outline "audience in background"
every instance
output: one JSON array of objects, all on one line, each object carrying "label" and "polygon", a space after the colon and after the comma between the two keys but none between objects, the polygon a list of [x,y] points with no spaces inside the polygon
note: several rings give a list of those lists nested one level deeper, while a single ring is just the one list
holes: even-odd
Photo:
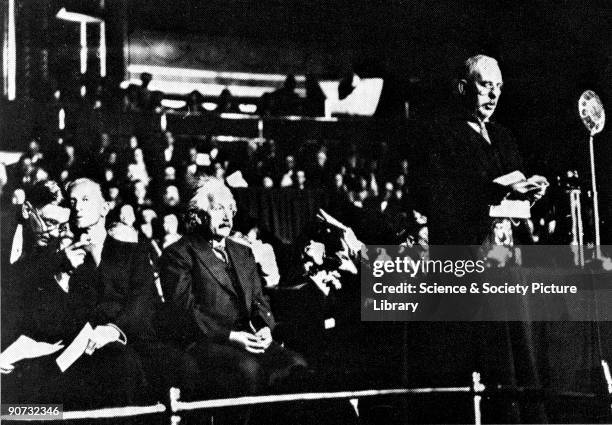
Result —
[{"label": "audience in background", "polygon": [[217,103],[217,107],[214,112],[221,113],[231,113],[240,112],[233,97],[229,89],[227,87],[221,91]]},{"label": "audience in background", "polygon": [[265,99],[264,112],[268,112],[273,115],[283,116],[294,115],[298,115],[301,111],[301,99],[295,91],[296,87],[296,79],[292,74],[288,74],[283,85],[280,89],[268,94]]},{"label": "audience in background", "polygon": [[303,104],[303,114],[307,116],[325,116],[325,100],[326,98],[315,76],[311,74],[307,74],[305,78],[306,99]]},{"label": "audience in background", "polygon": [[162,243],[162,250],[180,239],[181,235],[178,233],[179,223],[177,216],[174,214],[166,214],[163,219],[163,229],[164,233]]},{"label": "audience in background", "polygon": [[[130,205],[136,218],[144,211],[151,210],[160,218],[172,214],[180,220],[183,207],[182,200],[187,199],[202,177],[209,176],[224,179],[239,170],[249,187],[329,190],[331,203],[339,208],[343,205],[370,213],[381,214],[388,223],[397,223],[398,216],[402,216],[402,223],[414,221],[411,210],[418,208],[411,196],[409,183],[411,179],[408,158],[398,158],[393,162],[380,154],[385,148],[382,144],[373,151],[369,149],[358,149],[353,145],[340,147],[331,141],[308,141],[297,150],[280,155],[275,140],[268,139],[251,147],[249,161],[209,141],[202,143],[200,139],[181,137],[179,143],[171,132],[164,132],[158,138],[144,135],[140,136],[117,137],[106,132],[95,135],[97,147],[93,155],[88,157],[75,148],[72,141],[58,140],[55,149],[62,155],[46,155],[47,150],[39,140],[32,140],[27,150],[16,165],[7,170],[7,185],[10,192],[20,188],[26,190],[37,182],[51,178],[64,183],[81,175],[93,176],[102,183],[105,195],[112,209]],[[161,226],[147,224],[147,232],[151,233],[150,239],[165,240]],[[386,166],[381,169],[381,161],[386,161]]]},{"label": "audience in background", "polygon": [[138,102],[138,106],[141,111],[146,111],[152,109],[152,92],[148,88],[149,84],[152,79],[152,75],[146,72],[141,74],[141,84],[138,91],[138,96],[137,98]]},{"label": "audience in background", "polygon": [[194,89],[186,98],[186,104],[184,108],[181,108],[181,110],[185,111],[189,114],[201,113],[205,111],[203,107],[204,98],[200,92]]}]

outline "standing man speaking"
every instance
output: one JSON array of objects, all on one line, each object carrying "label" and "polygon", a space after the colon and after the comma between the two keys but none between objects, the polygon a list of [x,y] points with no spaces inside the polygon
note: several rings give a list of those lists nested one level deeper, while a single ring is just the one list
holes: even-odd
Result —
[{"label": "standing man speaking", "polygon": [[489,56],[479,55],[469,58],[465,61],[455,81],[455,88],[460,100],[461,108],[457,117],[435,129],[427,162],[427,169],[422,171],[427,183],[424,188],[429,209],[430,241],[431,245],[480,245],[490,234],[494,222],[489,215],[489,206],[498,204],[508,195],[522,199],[537,200],[544,195],[549,182],[543,177],[534,175],[528,179],[521,179],[505,185],[493,181],[512,172],[523,170],[523,164],[513,137],[507,129],[490,120],[499,102],[503,86],[502,74],[497,61]]}]

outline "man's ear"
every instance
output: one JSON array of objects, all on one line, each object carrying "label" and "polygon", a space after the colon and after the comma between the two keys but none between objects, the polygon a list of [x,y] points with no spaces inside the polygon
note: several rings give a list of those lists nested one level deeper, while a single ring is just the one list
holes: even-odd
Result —
[{"label": "man's ear", "polygon": [[101,215],[102,217],[106,217],[110,211],[110,204],[108,201],[104,200]]},{"label": "man's ear", "polygon": [[32,207],[30,203],[26,201],[26,202],[23,203],[21,209],[21,215],[24,220],[27,220],[30,216],[32,213]]},{"label": "man's ear", "polygon": [[459,79],[455,80],[455,90],[458,95],[463,96],[466,94],[467,80],[463,79]]}]

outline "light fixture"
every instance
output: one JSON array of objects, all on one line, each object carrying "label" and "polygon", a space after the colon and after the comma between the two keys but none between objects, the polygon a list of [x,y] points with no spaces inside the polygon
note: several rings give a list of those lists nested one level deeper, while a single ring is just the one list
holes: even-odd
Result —
[{"label": "light fixture", "polygon": [[64,7],[57,12],[56,17],[63,20],[75,22],[95,23],[99,23],[103,22],[103,18],[95,16],[78,12],[69,11]]},{"label": "light fixture", "polygon": [[8,0],[8,14],[7,25],[5,29],[3,48],[3,57],[4,93],[7,97],[8,100],[14,100],[16,97],[16,35],[15,12],[15,0]]}]

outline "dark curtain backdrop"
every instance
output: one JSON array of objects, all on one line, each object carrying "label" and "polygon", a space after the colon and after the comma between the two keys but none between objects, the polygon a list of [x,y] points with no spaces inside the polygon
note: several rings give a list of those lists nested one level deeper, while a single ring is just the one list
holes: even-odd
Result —
[{"label": "dark curtain backdrop", "polygon": [[[612,353],[612,324],[609,320],[609,296],[601,291],[598,297],[584,297],[581,307],[593,321],[533,321],[536,316],[541,317],[543,308],[549,313],[563,309],[571,316],[577,305],[558,304],[553,296],[543,305],[526,304],[497,306],[509,310],[519,308],[524,321],[491,322],[414,322],[405,324],[407,344],[402,347],[405,353],[405,385],[410,387],[467,385],[473,370],[481,373],[482,381],[489,390],[495,390],[498,385],[524,387],[543,390],[543,392],[524,391],[511,397],[496,397],[483,399],[483,423],[608,423],[612,418],[606,397],[607,391],[601,360],[610,362]],[[558,272],[537,268],[520,268],[514,274],[515,282],[526,284],[551,281]],[[457,409],[449,416],[443,411],[439,412],[439,420],[457,422],[457,413],[468,421],[472,413],[463,399],[448,402]],[[586,271],[584,283],[593,287],[602,288],[612,280],[611,273],[591,273]],[[435,404],[426,403],[418,409],[424,420],[436,411]],[[574,398],[567,395],[572,392],[599,394],[591,398]]]},{"label": "dark curtain backdrop", "polygon": [[285,244],[289,244],[295,241],[315,216],[319,208],[327,206],[328,198],[326,191],[311,189],[302,190],[286,188],[280,189],[247,188],[233,190],[241,215],[250,217],[256,220],[262,228],[268,231]]}]

